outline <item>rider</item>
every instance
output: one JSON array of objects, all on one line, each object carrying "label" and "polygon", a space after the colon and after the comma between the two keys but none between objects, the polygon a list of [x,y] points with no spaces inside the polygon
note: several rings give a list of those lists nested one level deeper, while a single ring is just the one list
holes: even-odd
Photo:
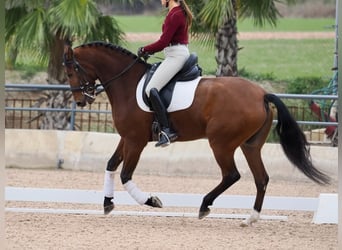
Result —
[{"label": "rider", "polygon": [[157,69],[146,87],[146,94],[149,99],[158,121],[161,125],[161,133],[158,141],[155,147],[162,146],[166,146],[177,139],[177,133],[171,129],[166,109],[159,95],[159,92],[184,65],[190,54],[187,46],[188,44],[188,31],[191,25],[193,16],[185,0],[161,0],[162,5],[168,8],[168,13],[164,21],[162,28],[162,33],[158,41],[144,47],[139,48],[138,53],[138,57],[144,57],[157,52],[164,50],[165,58]]}]

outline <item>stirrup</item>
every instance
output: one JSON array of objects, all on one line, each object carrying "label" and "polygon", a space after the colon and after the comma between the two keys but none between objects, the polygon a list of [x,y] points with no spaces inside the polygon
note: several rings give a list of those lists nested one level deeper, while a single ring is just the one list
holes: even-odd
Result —
[{"label": "stirrup", "polygon": [[157,147],[162,146],[160,147],[165,147],[171,144],[171,142],[175,141],[178,137],[176,133],[173,133],[169,134],[163,131],[161,131],[159,135],[159,141],[154,145]]}]

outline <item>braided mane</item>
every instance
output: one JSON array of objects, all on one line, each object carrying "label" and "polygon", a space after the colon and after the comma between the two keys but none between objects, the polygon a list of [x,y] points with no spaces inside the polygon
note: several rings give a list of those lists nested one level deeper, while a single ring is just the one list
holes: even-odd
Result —
[{"label": "braided mane", "polygon": [[[102,47],[113,50],[117,51],[133,58],[131,59],[137,59],[137,55],[126,49],[118,45],[113,45],[115,44],[108,43],[101,41],[93,41],[95,42],[91,42],[80,45],[74,48],[78,48],[95,47]],[[142,63],[147,64],[146,62],[139,58],[138,61],[138,62]]]}]

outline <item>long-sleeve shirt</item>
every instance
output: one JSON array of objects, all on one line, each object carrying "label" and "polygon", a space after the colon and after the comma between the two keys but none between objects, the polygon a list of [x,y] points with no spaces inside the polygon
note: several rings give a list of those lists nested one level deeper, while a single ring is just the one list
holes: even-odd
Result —
[{"label": "long-sleeve shirt", "polygon": [[162,33],[158,41],[144,47],[144,51],[145,51],[151,54],[158,52],[162,50],[166,47],[170,45],[177,44],[188,44],[188,27],[187,23],[186,16],[181,6],[176,6],[168,13],[164,21],[162,28]]}]

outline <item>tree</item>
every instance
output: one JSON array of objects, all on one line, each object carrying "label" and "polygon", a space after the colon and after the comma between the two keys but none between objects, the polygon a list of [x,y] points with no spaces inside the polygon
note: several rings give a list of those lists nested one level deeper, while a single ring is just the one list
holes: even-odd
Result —
[{"label": "tree", "polygon": [[256,26],[264,26],[266,22],[267,22],[275,26],[277,19],[280,15],[280,14],[276,7],[276,2],[292,3],[296,0],[225,0],[187,0],[192,6],[196,19],[193,26],[193,32],[195,37],[207,44],[213,41],[212,37],[215,37],[216,59],[218,66],[216,74],[218,76],[238,76],[238,71],[237,67],[238,41],[237,36],[238,32],[237,25],[237,18],[245,18],[250,17],[253,19]]},{"label": "tree", "polygon": [[[79,43],[94,40],[101,40],[108,41],[119,44],[123,39],[123,34],[114,18],[110,16],[105,16],[101,14],[96,4],[103,3],[110,3],[116,1],[72,0],[5,0],[5,38],[7,50],[10,57],[7,61],[9,65],[14,63],[17,53],[24,53],[30,56],[34,60],[44,63],[45,62],[47,66],[48,79],[47,80],[49,84],[64,84],[66,80],[62,63],[62,59],[64,44],[67,40]],[[51,112],[46,112],[40,128],[47,129],[69,129],[68,125],[67,113]],[[66,107],[71,96],[70,93],[64,93],[60,91],[50,91],[48,95],[47,107]]]}]

